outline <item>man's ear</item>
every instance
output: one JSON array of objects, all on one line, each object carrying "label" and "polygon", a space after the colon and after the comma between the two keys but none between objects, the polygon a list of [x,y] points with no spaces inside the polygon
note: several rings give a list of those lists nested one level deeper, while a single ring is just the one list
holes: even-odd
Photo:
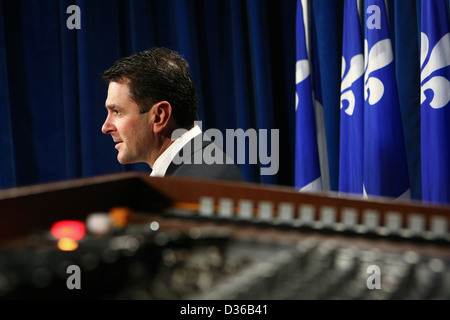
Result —
[{"label": "man's ear", "polygon": [[153,131],[156,133],[160,133],[167,129],[170,123],[171,123],[172,113],[172,108],[169,102],[165,101],[160,101],[153,106],[152,109],[154,119],[153,126]]}]

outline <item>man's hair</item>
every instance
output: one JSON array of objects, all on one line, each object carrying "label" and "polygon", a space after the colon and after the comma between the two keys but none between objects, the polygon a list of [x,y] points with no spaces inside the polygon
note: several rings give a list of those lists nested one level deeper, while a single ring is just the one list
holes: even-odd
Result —
[{"label": "man's hair", "polygon": [[193,124],[198,118],[198,98],[195,85],[190,74],[188,62],[177,52],[167,48],[159,47],[136,53],[130,56],[121,58],[113,64],[113,66],[104,72],[102,78],[107,83],[112,82],[129,83],[131,98],[139,105],[141,114],[149,111],[154,104],[161,101],[168,101],[172,107],[172,113],[178,126],[182,128],[187,128]]}]

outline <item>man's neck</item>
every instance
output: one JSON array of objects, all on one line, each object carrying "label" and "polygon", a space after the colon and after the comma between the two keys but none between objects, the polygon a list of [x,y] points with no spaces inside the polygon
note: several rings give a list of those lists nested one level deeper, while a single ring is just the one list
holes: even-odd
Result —
[{"label": "man's neck", "polygon": [[200,127],[194,125],[189,129],[182,129],[178,132],[173,132],[174,136],[167,140],[163,141],[160,148],[158,148],[160,151],[157,156],[153,162],[151,167],[156,174],[160,175],[164,175],[167,167],[176,155],[184,145],[197,135],[202,133]]}]

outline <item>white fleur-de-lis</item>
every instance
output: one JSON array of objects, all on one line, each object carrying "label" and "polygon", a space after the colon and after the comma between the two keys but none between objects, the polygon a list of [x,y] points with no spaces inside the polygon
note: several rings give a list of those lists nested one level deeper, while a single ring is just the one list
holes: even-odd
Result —
[{"label": "white fleur-de-lis", "polygon": [[[432,73],[438,70],[450,66],[450,33],[448,33],[441,38],[432,49],[430,54],[429,41],[427,35],[422,32],[421,37],[421,105],[426,101],[425,91],[429,90],[433,90],[433,97],[429,104],[432,108],[437,109],[444,107],[450,102],[450,81],[444,77],[440,76],[436,76],[428,78]],[[429,58],[426,64],[423,64],[428,56]]]},{"label": "white fleur-de-lis", "polygon": [[365,78],[364,82],[365,86],[365,100],[369,102],[370,106],[376,104],[382,97],[384,93],[384,86],[381,80],[375,77],[370,76],[372,72],[380,69],[385,67],[390,64],[393,60],[393,53],[390,39],[385,39],[380,41],[373,45],[368,53],[368,42],[366,39],[364,44],[365,56]]},{"label": "white fleur-de-lis", "polygon": [[364,60],[363,54],[357,54],[350,59],[350,66],[348,71],[344,78],[344,76],[346,69],[346,62],[344,57],[342,57],[342,61],[341,78],[342,78],[341,85],[341,101],[340,108],[344,108],[343,101],[348,101],[348,107],[344,110],[348,115],[352,116],[354,111],[355,105],[355,97],[353,91],[350,89],[354,82],[360,78],[364,74],[364,70],[363,66]]},{"label": "white fleur-de-lis", "polygon": [[[310,74],[310,64],[308,60],[306,59],[301,59],[303,60],[298,60],[296,64],[296,84],[298,84],[308,78]],[[296,91],[295,98],[295,110],[297,110],[299,99],[297,92]]]}]

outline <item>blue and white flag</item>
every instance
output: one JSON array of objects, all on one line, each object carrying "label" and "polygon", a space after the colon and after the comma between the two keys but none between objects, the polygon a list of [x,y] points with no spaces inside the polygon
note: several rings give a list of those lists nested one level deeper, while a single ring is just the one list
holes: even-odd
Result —
[{"label": "blue and white flag", "polygon": [[446,0],[422,0],[421,41],[421,155],[422,177],[422,200],[426,202],[445,203],[450,203],[450,32],[448,10]]},{"label": "blue and white flag", "polygon": [[363,194],[363,152],[364,130],[364,57],[362,40],[360,19],[358,11],[358,0],[345,0],[344,8],[342,56],[341,91],[340,116],[340,141],[339,164],[339,192],[350,194]]},{"label": "blue and white flag", "polygon": [[328,162],[326,150],[326,141],[325,128],[323,116],[323,107],[316,101],[313,90],[312,67],[311,61],[309,57],[308,46],[310,41],[308,29],[308,4],[307,0],[297,0],[296,28],[296,107],[295,123],[296,127],[295,144],[295,186],[298,191],[321,191],[329,189],[328,166]]},{"label": "blue and white flag", "polygon": [[365,8],[365,41],[364,45],[365,63],[364,83],[365,87],[364,126],[364,195],[384,196],[396,198],[410,198],[410,188],[405,146],[395,75],[394,56],[388,26],[385,4],[385,0],[367,0]]}]

